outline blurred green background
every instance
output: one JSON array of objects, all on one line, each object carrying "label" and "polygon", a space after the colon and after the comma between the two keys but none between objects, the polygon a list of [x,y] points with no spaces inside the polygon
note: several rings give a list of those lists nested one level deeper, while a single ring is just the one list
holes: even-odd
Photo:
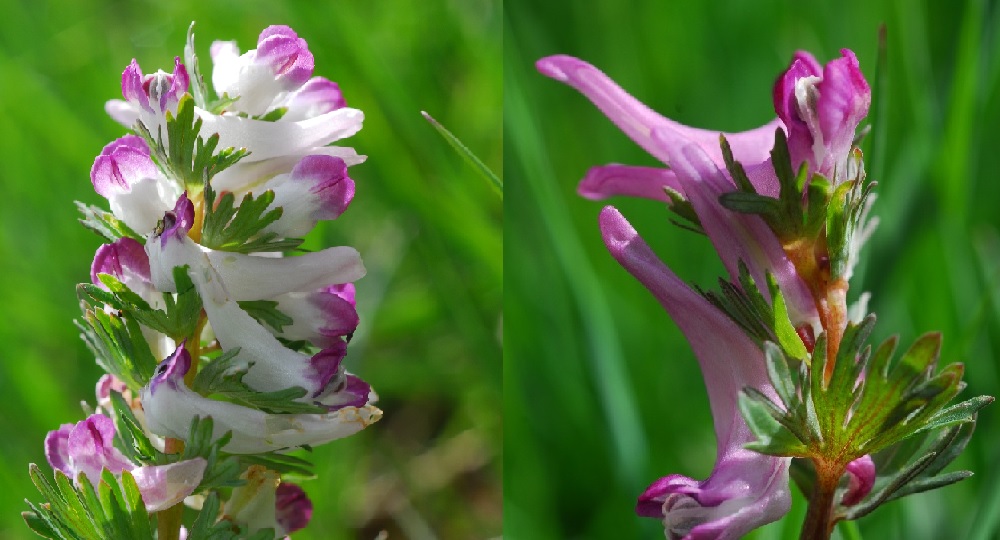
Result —
[{"label": "blurred green background", "polygon": [[[674,472],[705,479],[713,467],[715,444],[710,413],[699,370],[686,341],[652,296],[605,252],[596,217],[603,204],[615,204],[679,276],[703,287],[713,287],[723,269],[706,238],[673,227],[661,203],[621,198],[602,203],[576,197],[574,188],[590,166],[611,163],[658,165],[577,92],[534,71],[536,59],[560,52],[592,62],[655,111],[692,126],[741,132],[774,118],[770,88],[797,48],[811,51],[824,63],[851,47],[874,86],[879,24],[886,23],[888,60],[878,101],[882,111],[865,146],[869,177],[880,182],[874,212],[882,219],[852,283],[851,297],[871,290],[877,341],[897,332],[907,344],[926,331],[944,331],[943,362],[964,361],[969,387],[962,395],[999,394],[997,361],[1000,344],[1000,158],[994,133],[1000,119],[1000,13],[997,2],[864,1],[822,2],[737,1],[687,2],[549,1],[507,0],[504,15],[504,123],[508,182],[505,230],[506,317],[504,382],[505,426],[504,535],[520,540],[560,538],[663,538],[660,522],[634,516],[635,497],[653,480]],[[957,485],[890,503],[858,523],[864,539],[996,538],[1000,511],[1000,431],[996,404],[982,412],[972,443],[955,466],[976,471],[975,477]],[[749,536],[758,539],[797,539],[805,509],[799,495],[788,517]]]},{"label": "blurred green background", "polygon": [[5,2],[0,20],[0,189],[0,258],[3,262],[0,295],[6,321],[0,328],[0,539],[34,538],[19,518],[26,498],[39,499],[27,476],[28,462],[44,463],[42,441],[47,431],[82,418],[80,400],[94,401],[93,388],[100,373],[71,322],[79,313],[73,285],[86,279],[100,238],[78,225],[73,200],[107,206],[90,186],[89,168],[103,145],[125,132],[104,114],[104,101],[120,97],[121,72],[134,56],[146,73],[172,68],[174,55],[182,55],[187,26],[195,19],[197,47],[206,76],[210,74],[209,46],[213,40],[237,40],[242,50],[254,48],[259,31],[271,24],[288,24],[307,40],[316,60],[316,73],[339,82],[349,105],[365,111],[365,128],[347,142],[370,159],[350,172],[357,183],[357,197],[348,213],[309,236],[307,248],[351,244],[360,250],[370,273],[357,284],[361,326],[350,348],[347,367],[370,382],[379,393],[384,419],[361,434],[317,448],[312,456],[320,478],[304,485],[317,506],[312,525],[295,538],[374,538],[383,529],[393,538],[490,538],[501,532],[501,199],[418,114],[425,109],[453,131],[492,168],[501,173],[501,3],[495,0],[413,0],[329,2],[189,1]]}]

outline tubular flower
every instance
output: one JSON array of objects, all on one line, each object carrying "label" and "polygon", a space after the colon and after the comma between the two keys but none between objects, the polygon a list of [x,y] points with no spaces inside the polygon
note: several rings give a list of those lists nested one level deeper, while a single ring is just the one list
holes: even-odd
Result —
[{"label": "tubular flower", "polygon": [[[772,197],[778,194],[778,182],[770,162],[775,128],[786,131],[793,169],[808,161],[811,170],[836,181],[849,177],[849,156],[857,127],[869,110],[871,92],[860,71],[856,57],[850,50],[843,49],[843,57],[832,61],[822,68],[808,52],[796,52],[790,67],[778,78],[774,88],[774,103],[778,118],[757,128],[737,133],[727,133],[690,127],[661,116],[641,103],[592,65],[570,56],[552,56],[538,60],[537,67],[541,73],[575,88],[587,97],[634,141],[652,155],[671,168],[668,141],[657,140],[654,133],[672,131],[681,139],[700,148],[717,167],[725,169],[718,136],[724,135],[732,148],[734,159],[744,165],[751,182],[759,193]],[[612,164],[591,169],[579,186],[580,194],[593,200],[616,195],[627,195],[669,201],[663,189],[667,187],[683,193],[671,169],[663,169]]]},{"label": "tubular flower", "polygon": [[[50,465],[79,480],[80,474],[97,483],[104,468],[117,475],[130,470],[151,513],[177,505],[206,479],[197,496],[218,495],[243,533],[271,527],[281,536],[306,526],[312,514],[311,502],[299,486],[281,482],[279,471],[233,459],[225,454],[262,454],[318,445],[354,434],[382,417],[371,385],[345,369],[348,344],[359,324],[353,282],[366,275],[360,255],[352,246],[333,247],[293,256],[292,252],[321,220],[336,220],[351,204],[357,187],[347,168],[365,160],[351,148],[330,145],[361,130],[363,113],[348,107],[337,83],[313,75],[314,59],[306,42],[287,26],[270,26],[261,33],[255,49],[241,54],[235,42],[216,42],[211,48],[216,101],[209,100],[202,77],[175,58],[174,72],[145,75],[134,59],[122,74],[122,99],[107,102],[108,114],[135,132],[110,142],[95,159],[90,175],[95,191],[108,200],[111,213],[83,205],[84,224],[109,240],[94,253],[89,284],[81,285],[84,338],[108,373],[97,382],[97,413],[77,424],[64,424],[45,439]],[[171,462],[179,451],[197,458],[156,466],[132,463],[131,457],[147,463]],[[220,492],[218,486],[232,486],[240,476],[248,486]],[[262,461],[279,470],[283,465],[265,456]]]},{"label": "tubular flower", "polygon": [[788,511],[790,504],[788,477],[789,458],[780,458],[758,454],[743,447],[756,439],[740,416],[736,397],[743,387],[752,387],[769,396],[776,396],[768,378],[763,352],[736,324],[699,294],[689,288],[659,260],[620,213],[612,207],[605,207],[600,216],[602,236],[611,254],[657,298],[687,338],[699,362],[708,392],[717,438],[717,455],[715,467],[707,480],[699,481],[677,474],[662,478],[651,485],[639,498],[636,510],[642,516],[662,518],[667,539],[706,540],[737,539],[756,527],[778,519]]},{"label": "tubular flower", "polygon": [[381,411],[372,405],[344,406],[325,414],[273,414],[235,404],[203,397],[189,388],[183,380],[191,367],[191,356],[183,345],[159,365],[153,378],[140,394],[148,423],[152,432],[175,438],[186,438],[192,417],[212,417],[214,421],[212,439],[217,440],[230,431],[233,436],[223,449],[234,454],[252,454],[319,444],[352,435],[381,418]]},{"label": "tubular flower", "polygon": [[[668,200],[663,188],[669,188],[690,202],[705,232],[710,238],[729,272],[732,281],[737,282],[740,262],[745,263],[765,297],[769,298],[765,275],[769,272],[774,275],[791,308],[793,325],[819,326],[819,318],[811,291],[796,271],[775,234],[760,217],[731,211],[719,203],[719,196],[737,189],[725,168],[719,141],[720,133],[685,126],[657,114],[628,94],[604,74],[586,62],[567,56],[554,56],[541,59],[536,66],[544,74],[574,87],[590,99],[633,140],[666,165],[669,169],[624,166],[616,164],[592,169],[579,187],[580,194],[590,198],[600,198],[621,194]],[[762,194],[777,195],[778,183],[769,159],[776,129],[785,128],[779,119],[751,131],[726,135],[736,160],[743,164],[756,190]]]}]

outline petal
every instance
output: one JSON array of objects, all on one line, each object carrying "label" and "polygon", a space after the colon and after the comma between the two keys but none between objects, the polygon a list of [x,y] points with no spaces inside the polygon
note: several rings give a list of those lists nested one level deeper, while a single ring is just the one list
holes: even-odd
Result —
[{"label": "petal", "polygon": [[596,200],[618,195],[632,196],[670,202],[670,198],[666,194],[663,188],[667,187],[676,191],[682,191],[674,173],[668,169],[622,165],[618,164],[610,164],[603,166],[592,167],[578,186],[578,193],[585,198]]},{"label": "petal", "polygon": [[263,30],[258,39],[258,45],[256,57],[258,61],[267,65],[277,79],[282,81],[287,88],[297,88],[309,80],[312,75],[314,67],[314,55],[309,51],[307,42],[299,37],[289,26],[273,25]]},{"label": "petal", "polygon": [[297,121],[327,113],[347,106],[346,102],[338,84],[322,77],[314,77],[290,95],[285,103],[287,111],[282,118],[283,121]]},{"label": "petal", "polygon": [[113,99],[106,102],[105,108],[106,113],[114,120],[125,127],[131,129],[139,118],[139,111],[137,107],[130,103],[122,100]]},{"label": "petal", "polygon": [[590,64],[572,57],[560,55],[543,58],[536,63],[537,69],[543,74],[573,87],[585,95],[621,129],[640,146],[664,163],[669,163],[667,152],[653,136],[654,130],[661,128],[671,129],[700,147],[718,164],[723,164],[719,136],[725,135],[731,146],[736,160],[746,164],[765,161],[773,144],[773,132],[781,123],[776,119],[756,129],[739,133],[726,133],[689,127],[661,116],[634,98],[603,73]]},{"label": "petal", "polygon": [[218,96],[221,97],[228,92],[232,98],[235,94],[234,89],[238,79],[240,67],[239,59],[241,54],[236,41],[214,41],[210,48],[210,54],[213,63],[212,84]]},{"label": "petal", "polygon": [[318,445],[353,434],[381,418],[381,410],[371,405],[360,407],[346,407],[326,414],[272,414],[226,402],[211,400],[192,391],[184,384],[183,377],[189,367],[189,358],[184,362],[184,354],[176,354],[162,363],[148,386],[143,388],[142,399],[150,428],[154,433],[164,436],[187,439],[191,418],[211,416],[214,420],[213,441],[232,430],[232,438],[223,450],[236,454],[251,454],[298,447],[305,445]]},{"label": "petal", "polygon": [[[821,170],[833,172],[834,167],[844,165],[853,144],[856,130],[861,121],[867,116],[871,99],[870,87],[861,72],[857,58],[850,49],[843,49],[841,58],[830,61],[825,67],[822,80],[816,85],[820,95],[817,110],[819,122],[827,152],[827,158],[821,166]],[[847,171],[837,171],[843,173]]]},{"label": "petal", "polygon": [[272,298],[278,302],[277,310],[291,318],[292,323],[283,327],[280,331],[274,331],[276,336],[292,341],[305,340],[318,347],[328,347],[344,336],[352,335],[360,322],[354,304],[340,295],[326,288],[310,293],[294,292]]},{"label": "petal", "polygon": [[333,142],[353,135],[361,129],[364,115],[359,109],[343,108],[318,116],[297,122],[270,122],[230,115],[215,115],[196,108],[196,112],[203,121],[201,134],[206,137],[217,132],[220,136],[218,148],[245,148],[252,153],[243,160],[249,162],[262,160],[303,151],[312,148],[325,146]]},{"label": "petal", "polygon": [[[358,251],[351,247],[341,246],[296,256],[273,258],[210,250],[204,250],[212,265],[221,276],[231,297],[237,301],[267,299],[289,292],[311,291],[332,284],[352,282],[362,278],[366,273]],[[273,276],[281,276],[280,281]]]},{"label": "petal", "polygon": [[871,491],[874,485],[876,478],[876,467],[870,455],[865,455],[852,461],[847,465],[846,472],[848,479],[848,487],[841,500],[841,504],[845,506],[852,506],[862,501]]},{"label": "petal", "polygon": [[97,193],[107,198],[118,192],[129,191],[134,183],[144,178],[159,176],[157,168],[150,157],[150,150],[144,140],[135,135],[127,135],[113,141],[104,147],[95,160],[90,173],[92,183]]},{"label": "petal", "polygon": [[304,491],[299,485],[289,482],[282,482],[277,488],[275,506],[275,516],[278,523],[287,534],[300,530],[306,527],[311,519],[313,511],[313,504]]},{"label": "petal", "polygon": [[101,471],[105,468],[115,474],[133,468],[133,464],[119,451],[114,446],[115,429],[112,419],[100,414],[93,414],[86,419],[76,424],[70,432],[67,441],[67,453],[74,473],[82,472],[93,482],[100,478]]},{"label": "petal", "polygon": [[744,444],[756,440],[740,416],[737,404],[738,392],[748,385],[774,398],[774,391],[768,380],[762,351],[724,314],[688,287],[660,261],[617,210],[608,206],[601,212],[600,223],[605,243],[612,255],[658,299],[689,341],[698,360],[708,391],[717,437],[717,463],[710,477],[702,483],[679,475],[667,477],[655,483],[640,498],[636,511],[642,515],[651,515],[659,502],[669,538],[738,538],[755,527],[776,520],[788,510],[790,503],[787,472],[789,459],[766,456],[744,449]]},{"label": "petal", "polygon": [[96,252],[91,269],[91,279],[94,284],[105,288],[98,278],[98,274],[107,274],[113,276],[134,291],[141,295],[147,290],[151,290],[149,261],[144,248],[139,242],[129,237],[124,237],[112,243],[103,245]]},{"label": "petal", "polygon": [[303,237],[316,226],[317,221],[335,219],[343,213],[353,198],[355,191],[354,181],[347,176],[347,165],[342,159],[323,155],[311,155],[303,158],[289,174],[277,176],[253,191],[260,192],[271,189],[276,195],[270,208],[285,208],[280,218],[265,229],[266,232],[274,232],[280,237]]},{"label": "petal", "polygon": [[122,80],[122,93],[125,100],[149,112],[153,112],[149,102],[148,96],[144,87],[144,76],[138,62],[133,58],[129,66],[123,71]]},{"label": "petal", "polygon": [[166,465],[138,467],[130,471],[137,484],[147,511],[151,513],[160,511],[180,503],[186,497],[192,494],[202,480],[207,464],[205,459],[199,457]]},{"label": "petal", "polygon": [[57,430],[49,431],[45,438],[44,443],[45,454],[48,462],[53,469],[61,471],[71,477],[75,474],[73,469],[71,468],[68,444],[69,435],[75,425],[73,424],[62,424]]},{"label": "petal", "polygon": [[740,261],[745,264],[765,298],[771,298],[766,286],[766,272],[773,274],[790,308],[793,326],[819,320],[812,294],[785,253],[779,241],[765,221],[758,216],[733,212],[723,207],[717,200],[723,193],[735,191],[735,186],[697,146],[686,142],[671,130],[658,130],[653,134],[669,151],[672,169],[683,189],[683,193],[691,203],[702,225],[727,269],[733,282],[738,282]]}]

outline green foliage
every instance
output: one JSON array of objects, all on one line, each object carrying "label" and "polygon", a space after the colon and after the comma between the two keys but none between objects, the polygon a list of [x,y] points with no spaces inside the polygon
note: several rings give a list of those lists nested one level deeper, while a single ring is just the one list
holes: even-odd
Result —
[{"label": "green foliage", "polygon": [[206,186],[213,176],[233,165],[249,154],[248,150],[229,148],[216,152],[219,140],[219,134],[213,134],[206,139],[199,136],[203,121],[194,114],[195,101],[190,94],[185,94],[178,102],[176,115],[167,110],[166,117],[167,138],[165,142],[162,131],[158,132],[155,137],[150,133],[149,128],[139,121],[134,128],[137,134],[145,140],[150,148],[152,158],[164,171],[167,176],[178,180],[188,192],[195,193],[199,192]]},{"label": "green foliage", "polygon": [[276,232],[263,232],[266,227],[281,217],[283,209],[279,207],[268,210],[274,199],[273,191],[268,190],[255,197],[252,193],[246,193],[238,207],[234,206],[235,196],[227,191],[216,203],[216,194],[210,185],[206,185],[205,194],[205,203],[206,211],[201,244],[213,249],[243,253],[274,251],[287,251],[297,248],[304,240],[296,238],[279,238]]},{"label": "green foliage", "polygon": [[[744,417],[758,439],[747,447],[769,455],[816,458],[843,465],[866,454],[879,455],[878,475],[884,487],[863,505],[853,510],[850,516],[864,515],[884,501],[950,484],[968,476],[965,472],[938,476],[938,472],[955,458],[968,441],[977,411],[994,400],[989,396],[980,396],[947,408],[947,403],[964,387],[961,364],[950,364],[934,375],[941,344],[940,334],[925,334],[896,363],[890,363],[896,344],[895,338],[887,340],[873,352],[865,344],[876,320],[873,315],[858,324],[850,323],[844,333],[829,382],[823,380],[828,360],[825,333],[817,339],[812,360],[808,363],[786,357],[781,348],[771,343],[764,344],[769,376],[781,403],[776,403],[754,389],[748,388],[740,395],[739,404]],[[925,455],[913,460],[927,433],[947,427]]]},{"label": "green foliage", "polygon": [[38,504],[27,502],[31,510],[21,514],[33,531],[46,538],[87,540],[101,538],[153,539],[149,516],[142,501],[137,485],[128,470],[122,473],[120,481],[105,469],[95,491],[93,484],[81,473],[77,480],[79,486],[75,487],[69,478],[60,471],[55,471],[54,483],[44,476],[38,466],[32,463],[29,467],[29,475],[46,503]]},{"label": "green foliage", "polygon": [[805,237],[813,239],[819,235],[826,213],[826,204],[829,199],[829,182],[819,174],[809,175],[805,162],[796,174],[792,169],[786,135],[779,127],[775,132],[775,141],[771,153],[771,162],[779,183],[779,194],[777,198],[759,195],[747,176],[741,164],[735,160],[726,137],[720,137],[723,156],[728,170],[739,190],[722,195],[719,200],[722,205],[734,211],[761,215],[779,238],[784,241]]},{"label": "green foliage", "polygon": [[113,276],[106,274],[99,274],[99,278],[108,290],[91,284],[79,284],[77,295],[93,309],[101,309],[107,305],[155,331],[163,333],[176,341],[180,341],[193,335],[200,320],[199,316],[202,306],[200,297],[187,273],[186,266],[174,268],[173,273],[178,293],[162,293],[165,309],[161,310],[154,309],[141,297]]},{"label": "green foliage", "polygon": [[328,412],[324,407],[297,400],[305,396],[307,391],[299,386],[278,391],[264,392],[253,389],[242,381],[249,368],[235,368],[233,364],[239,352],[238,347],[227,351],[213,360],[204,364],[195,377],[191,388],[204,396],[214,396],[244,406],[275,414],[316,414]]},{"label": "green foliage", "polygon": [[275,536],[273,529],[264,529],[251,534],[241,532],[235,523],[225,520],[217,520],[221,505],[218,495],[213,492],[206,497],[201,510],[188,533],[188,540],[272,540]]},{"label": "green foliage", "polygon": [[[119,377],[131,390],[136,390],[148,383],[158,362],[154,357],[137,321],[116,312],[109,313],[100,308],[84,310],[83,322],[75,321],[76,326],[81,330],[83,339],[95,357],[96,361],[105,371]],[[78,294],[82,294],[82,288],[78,288]]]},{"label": "green foliage", "polygon": [[91,230],[109,242],[114,242],[123,237],[129,237],[135,239],[141,243],[145,243],[145,239],[130,228],[123,222],[117,219],[113,214],[98,207],[77,201],[75,204],[83,217],[80,221],[82,225]]},{"label": "green foliage", "polygon": [[452,147],[461,156],[485,179],[490,182],[502,198],[503,194],[503,180],[499,177],[459,139],[430,115],[427,112],[421,111],[422,115]]},{"label": "green foliage", "polygon": [[719,282],[721,293],[701,291],[702,295],[739,325],[755,342],[762,346],[765,342],[772,341],[780,344],[783,350],[792,357],[805,360],[808,353],[801,339],[792,325],[785,300],[772,274],[767,274],[768,286],[771,301],[764,297],[745,264],[741,260],[739,267],[738,285],[721,278]]},{"label": "green foliage", "polygon": [[252,317],[262,324],[270,327],[276,331],[281,332],[284,326],[292,324],[293,322],[292,318],[277,309],[278,302],[271,300],[255,300],[253,301],[239,301],[238,305]]}]

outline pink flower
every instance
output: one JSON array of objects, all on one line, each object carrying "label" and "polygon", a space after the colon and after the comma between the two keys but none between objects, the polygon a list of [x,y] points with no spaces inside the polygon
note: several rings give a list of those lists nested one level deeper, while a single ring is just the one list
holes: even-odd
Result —
[{"label": "pink flower", "polygon": [[111,419],[101,414],[94,414],[76,424],[63,424],[58,430],[50,431],[45,440],[45,451],[48,461],[53,468],[62,471],[76,482],[81,473],[92,483],[98,483],[102,472],[105,468],[117,476],[127,469],[135,479],[148,512],[156,512],[176,504],[192,493],[201,481],[207,464],[202,457],[165,465],[153,466],[149,465],[139,466],[132,463],[114,446],[115,427]]},{"label": "pink flower", "polygon": [[[719,132],[688,127],[659,115],[628,94],[604,74],[586,62],[567,56],[554,56],[541,59],[536,65],[542,73],[574,87],[590,99],[631,138],[670,169],[635,167],[616,164],[592,168],[579,187],[580,193],[590,199],[622,194],[670,201],[663,188],[670,188],[690,202],[703,228],[723,260],[733,282],[737,282],[740,262],[744,263],[766,298],[770,296],[766,286],[766,272],[773,274],[789,305],[792,324],[797,327],[806,323],[819,330],[819,320],[814,299],[807,285],[797,273],[776,235],[759,216],[730,211],[719,203],[720,195],[738,189],[726,170],[719,142]],[[752,131],[725,135],[732,149],[735,160],[742,163],[752,184],[760,194],[777,196],[778,182],[769,158],[776,129],[786,129],[780,118]]]}]

